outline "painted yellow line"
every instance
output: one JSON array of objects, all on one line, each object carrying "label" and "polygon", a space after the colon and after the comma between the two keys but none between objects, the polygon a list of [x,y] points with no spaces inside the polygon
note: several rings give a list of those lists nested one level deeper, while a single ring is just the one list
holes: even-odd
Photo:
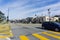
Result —
[{"label": "painted yellow line", "polygon": [[19,40],[29,40],[28,37],[27,37],[23,35],[22,35],[18,37],[21,39]]},{"label": "painted yellow line", "polygon": [[53,33],[54,34],[60,34],[60,32],[48,31],[49,32]]},{"label": "painted yellow line", "polygon": [[47,38],[36,33],[31,35],[33,35],[33,36],[41,40],[51,40]]},{"label": "painted yellow line", "polygon": [[50,34],[46,32],[42,32],[42,34],[44,34],[50,36],[54,38],[60,39],[60,36],[55,36],[57,35]]},{"label": "painted yellow line", "polygon": [[0,36],[0,38],[9,38],[6,36]]},{"label": "painted yellow line", "polygon": [[13,37],[13,33],[10,31],[5,33],[0,33],[2,35],[4,35],[8,37]]},{"label": "painted yellow line", "polygon": [[1,34],[9,34],[10,33],[10,29],[9,31],[1,32],[0,33]]}]

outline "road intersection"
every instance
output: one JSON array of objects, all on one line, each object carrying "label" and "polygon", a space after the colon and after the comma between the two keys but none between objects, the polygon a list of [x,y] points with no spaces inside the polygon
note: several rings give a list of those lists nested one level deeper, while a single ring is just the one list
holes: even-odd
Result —
[{"label": "road intersection", "polygon": [[[17,25],[14,25],[14,28],[13,25],[11,25],[12,30],[14,37],[10,40],[60,40],[60,33],[58,32],[51,31],[43,29],[40,28],[40,29],[37,28],[39,27],[35,25],[34,28],[32,25],[28,26],[19,25],[21,26]],[[41,25],[39,26],[40,27],[41,27]],[[27,25],[28,25],[28,24],[27,23]]]}]

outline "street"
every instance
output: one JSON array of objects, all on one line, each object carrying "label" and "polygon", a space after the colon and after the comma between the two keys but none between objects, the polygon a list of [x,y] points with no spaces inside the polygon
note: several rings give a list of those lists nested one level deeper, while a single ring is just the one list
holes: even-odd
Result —
[{"label": "street", "polygon": [[55,32],[43,29],[41,29],[41,24],[11,24],[11,29],[14,36],[12,36],[14,37],[10,39],[13,40],[60,40],[60,33],[59,32]]},{"label": "street", "polygon": [[0,40],[60,40],[60,0],[0,0]]}]

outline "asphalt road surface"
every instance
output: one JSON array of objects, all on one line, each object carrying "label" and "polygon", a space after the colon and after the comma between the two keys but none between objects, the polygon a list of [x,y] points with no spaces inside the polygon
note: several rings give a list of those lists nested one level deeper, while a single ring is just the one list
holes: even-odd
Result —
[{"label": "asphalt road surface", "polygon": [[41,29],[41,24],[11,24],[11,29],[14,36],[12,36],[14,37],[10,39],[12,40],[60,40],[60,33],[47,30],[43,29]]}]

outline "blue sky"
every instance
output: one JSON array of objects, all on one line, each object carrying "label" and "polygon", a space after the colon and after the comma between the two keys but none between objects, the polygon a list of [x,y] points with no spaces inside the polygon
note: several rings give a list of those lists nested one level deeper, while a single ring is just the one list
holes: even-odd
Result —
[{"label": "blue sky", "polygon": [[51,16],[56,15],[56,14],[59,15],[60,13],[60,0],[0,0],[0,9],[4,14],[5,12],[5,16],[7,16],[8,12],[8,7],[9,9],[9,19],[20,19],[28,17],[34,17],[35,13],[36,14],[39,16],[41,16],[43,13],[44,16],[48,16],[48,14],[47,9],[50,8],[51,8],[50,12],[51,10]]}]

